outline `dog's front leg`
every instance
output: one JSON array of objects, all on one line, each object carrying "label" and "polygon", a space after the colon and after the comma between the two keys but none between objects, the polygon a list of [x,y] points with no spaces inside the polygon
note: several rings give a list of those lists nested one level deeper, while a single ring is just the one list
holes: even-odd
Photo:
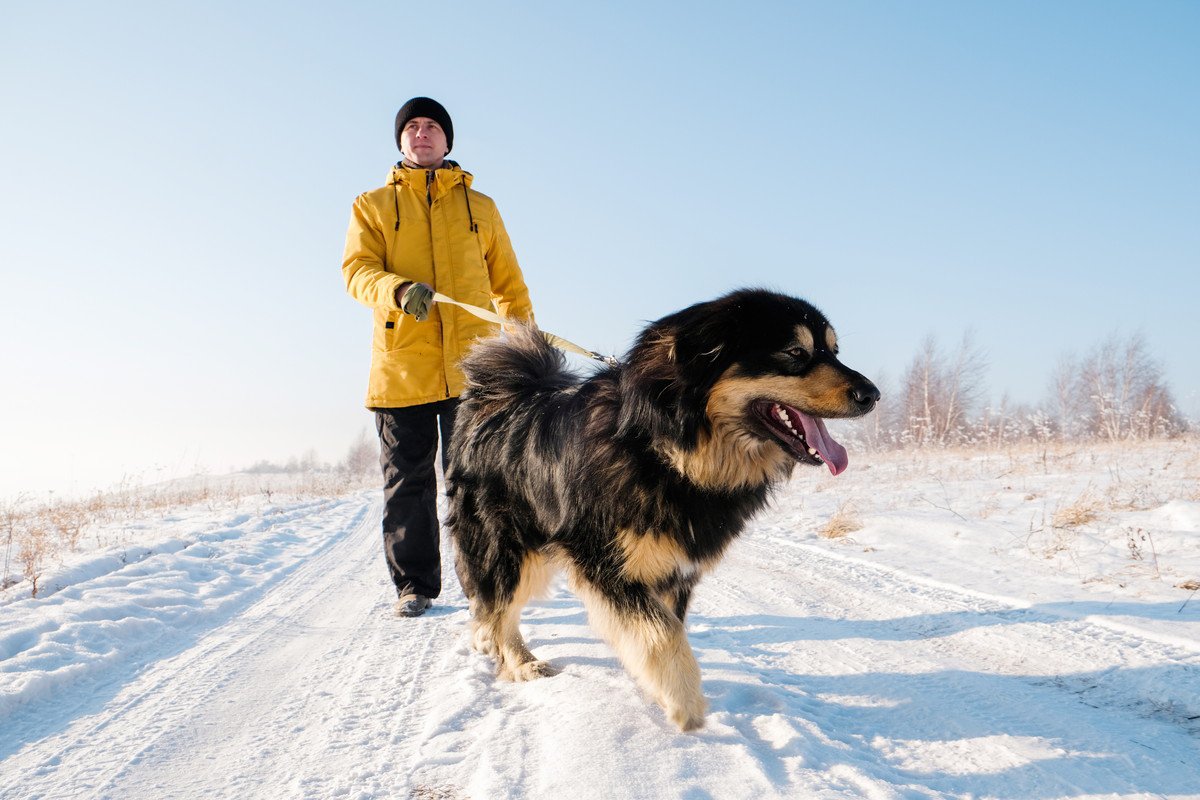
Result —
[{"label": "dog's front leg", "polygon": [[664,709],[669,719],[685,732],[703,727],[706,703],[702,694],[699,667],[688,641],[683,623],[675,611],[643,587],[626,585],[619,598],[590,587],[579,587],[593,624],[613,646],[626,668]]},{"label": "dog's front leg", "polygon": [[664,641],[651,643],[647,650],[648,663],[646,669],[649,681],[658,688],[658,702],[662,705],[668,716],[682,731],[691,731],[703,726],[707,704],[702,694],[699,667],[689,643],[682,622],[674,618]]}]

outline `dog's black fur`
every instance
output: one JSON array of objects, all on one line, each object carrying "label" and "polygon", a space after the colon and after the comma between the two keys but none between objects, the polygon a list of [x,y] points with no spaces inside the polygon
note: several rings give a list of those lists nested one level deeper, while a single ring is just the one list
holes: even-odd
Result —
[{"label": "dog's black fur", "polygon": [[[448,479],[457,572],[471,603],[474,647],[495,656],[501,677],[525,680],[555,673],[530,653],[517,628],[521,607],[562,568],[588,608],[590,620],[614,644],[623,661],[684,731],[703,725],[704,708],[698,669],[682,623],[693,587],[766,501],[771,487],[788,478],[795,463],[826,464],[835,475],[846,467],[845,451],[830,438],[819,418],[860,416],[870,411],[880,395],[872,383],[837,360],[836,337],[824,316],[806,301],[763,290],[742,290],[664,317],[646,328],[620,366],[604,368],[584,380],[566,369],[565,359],[532,329],[522,328],[476,346],[462,364],[469,383],[457,413]],[[799,427],[808,441],[791,432]]]}]

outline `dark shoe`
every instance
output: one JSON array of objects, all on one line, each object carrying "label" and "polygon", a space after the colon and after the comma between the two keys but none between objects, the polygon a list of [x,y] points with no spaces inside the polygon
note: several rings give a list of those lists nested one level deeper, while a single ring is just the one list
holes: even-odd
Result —
[{"label": "dark shoe", "polygon": [[396,616],[403,617],[414,617],[421,616],[432,604],[429,598],[419,595],[412,594],[401,597],[395,604],[394,609]]}]

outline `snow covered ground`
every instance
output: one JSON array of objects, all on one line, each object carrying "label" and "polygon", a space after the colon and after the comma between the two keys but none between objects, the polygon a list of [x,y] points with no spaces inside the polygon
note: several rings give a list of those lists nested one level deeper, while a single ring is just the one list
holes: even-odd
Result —
[{"label": "snow covered ground", "polygon": [[496,682],[490,662],[467,648],[465,602],[453,578],[430,614],[416,620],[395,620],[379,544],[377,492],[286,502],[258,496],[224,508],[207,505],[113,523],[83,536],[87,547],[44,576],[37,599],[17,585],[0,596],[0,798],[414,798],[422,800],[549,798],[1019,798],[1200,797],[1200,515],[1200,448],[1195,440],[1120,447],[1061,447],[1045,451],[854,454],[844,476],[802,469],[697,590],[688,625],[711,707],[706,728],[682,735],[643,696],[585,621],[581,605],[562,587],[527,611],[523,628],[534,652],[564,669],[558,677],[519,685]]}]

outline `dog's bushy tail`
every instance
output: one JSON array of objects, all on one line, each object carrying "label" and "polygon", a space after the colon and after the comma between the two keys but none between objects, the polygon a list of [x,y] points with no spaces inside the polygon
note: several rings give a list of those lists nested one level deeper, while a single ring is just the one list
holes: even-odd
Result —
[{"label": "dog's bushy tail", "polygon": [[470,397],[488,405],[513,402],[530,393],[558,390],[578,384],[578,376],[569,370],[564,355],[548,343],[536,329],[525,325],[506,323],[506,331],[500,336],[478,342],[460,364],[467,381],[467,390]]}]

